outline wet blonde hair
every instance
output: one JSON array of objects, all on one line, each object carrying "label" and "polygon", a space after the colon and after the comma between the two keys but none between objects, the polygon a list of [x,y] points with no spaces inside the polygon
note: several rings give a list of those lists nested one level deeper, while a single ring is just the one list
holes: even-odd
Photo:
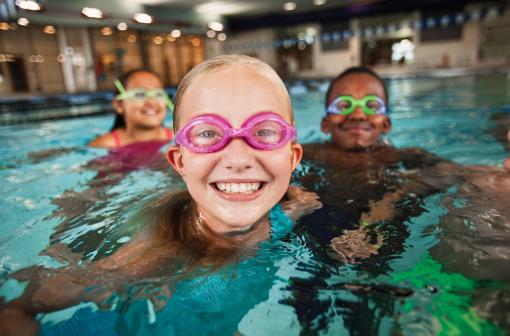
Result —
[{"label": "wet blonde hair", "polygon": [[191,85],[192,83],[206,75],[212,73],[232,67],[239,66],[247,66],[251,67],[264,76],[276,84],[285,94],[287,100],[288,112],[292,121],[294,121],[291,104],[290,97],[284,83],[272,67],[256,58],[244,55],[221,55],[202,62],[187,73],[178,86],[175,98],[175,105],[173,113],[174,126],[174,130],[178,130],[180,125],[180,115],[179,111],[182,100],[187,90]]}]

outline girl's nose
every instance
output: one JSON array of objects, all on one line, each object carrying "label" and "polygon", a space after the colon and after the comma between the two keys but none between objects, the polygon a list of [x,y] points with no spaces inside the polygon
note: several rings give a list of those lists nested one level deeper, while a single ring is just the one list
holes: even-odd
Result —
[{"label": "girl's nose", "polygon": [[233,138],[230,142],[224,149],[222,158],[224,166],[227,169],[240,172],[246,170],[253,168],[255,161],[254,153],[254,149],[249,146],[244,140],[243,138]]}]

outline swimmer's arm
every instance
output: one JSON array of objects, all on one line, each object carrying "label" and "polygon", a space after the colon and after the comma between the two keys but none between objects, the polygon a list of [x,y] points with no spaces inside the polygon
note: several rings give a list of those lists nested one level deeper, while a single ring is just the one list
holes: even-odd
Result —
[{"label": "swimmer's arm", "polygon": [[[146,240],[148,235],[141,233],[129,243],[120,248],[116,253],[97,262],[78,268],[45,269],[41,267],[22,270],[12,276],[20,281],[29,281],[22,295],[9,303],[0,305],[0,335],[36,335],[40,324],[35,320],[37,314],[58,311],[85,302],[93,302],[100,306],[115,292],[119,291],[125,284],[131,280],[139,278],[150,273],[153,269],[161,255],[147,250],[147,246],[155,246]],[[144,262],[140,262],[139,258],[144,258]]]},{"label": "swimmer's arm", "polygon": [[[87,273],[80,269],[64,269],[50,270],[39,268],[38,269],[24,270],[34,277],[29,282],[22,295],[18,298],[1,307],[0,310],[0,335],[36,335],[39,328],[39,323],[36,319],[37,313],[47,313],[56,311],[73,306],[82,302],[92,301],[99,304],[109,297],[111,286],[116,286],[115,282],[93,273]],[[106,280],[102,284],[109,289],[103,288],[99,291],[93,287],[98,283],[98,278]]]},{"label": "swimmer's arm", "polygon": [[405,196],[406,193],[403,189],[398,191],[390,192],[385,193],[382,199],[377,201],[369,201],[369,211],[362,213],[361,218],[361,222],[365,225],[370,225],[375,223],[384,221],[389,220],[393,218],[395,213],[394,208],[395,204],[399,201]]},{"label": "swimmer's arm", "polygon": [[284,201],[281,205],[283,210],[291,219],[296,220],[308,214],[309,214],[322,207],[322,203],[320,202],[319,197],[315,192],[306,191],[302,188],[293,186],[289,186],[287,193],[288,200]]}]

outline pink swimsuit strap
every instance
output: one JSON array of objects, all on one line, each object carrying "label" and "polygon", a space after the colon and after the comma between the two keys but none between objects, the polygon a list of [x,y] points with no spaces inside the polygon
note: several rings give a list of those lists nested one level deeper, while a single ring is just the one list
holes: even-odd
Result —
[{"label": "pink swimsuit strap", "polygon": [[165,128],[165,132],[166,134],[167,140],[171,140],[173,137],[173,133],[171,129],[167,128]]},{"label": "pink swimsuit strap", "polygon": [[112,131],[112,135],[114,139],[115,143],[115,148],[117,148],[121,147],[120,141],[119,134],[117,130],[113,130],[115,131]]}]

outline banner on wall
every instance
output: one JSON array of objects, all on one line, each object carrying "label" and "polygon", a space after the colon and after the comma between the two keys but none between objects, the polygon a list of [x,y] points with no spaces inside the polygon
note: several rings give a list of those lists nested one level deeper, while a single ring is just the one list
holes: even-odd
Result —
[{"label": "banner on wall", "polygon": [[445,29],[449,27],[463,25],[468,22],[477,21],[499,17],[505,14],[506,8],[506,4],[500,4],[470,11],[459,12],[454,14],[447,14],[415,20],[411,20],[367,27],[353,30],[349,29],[325,33],[317,36],[293,37],[282,38],[270,41],[257,41],[230,43],[223,46],[224,51],[228,52],[266,48],[277,48],[284,47],[288,48],[299,44],[305,43],[309,45],[315,43],[318,39],[325,44],[347,40],[353,37],[368,38],[381,36],[398,31],[404,28],[408,28],[418,30],[441,28]]}]

